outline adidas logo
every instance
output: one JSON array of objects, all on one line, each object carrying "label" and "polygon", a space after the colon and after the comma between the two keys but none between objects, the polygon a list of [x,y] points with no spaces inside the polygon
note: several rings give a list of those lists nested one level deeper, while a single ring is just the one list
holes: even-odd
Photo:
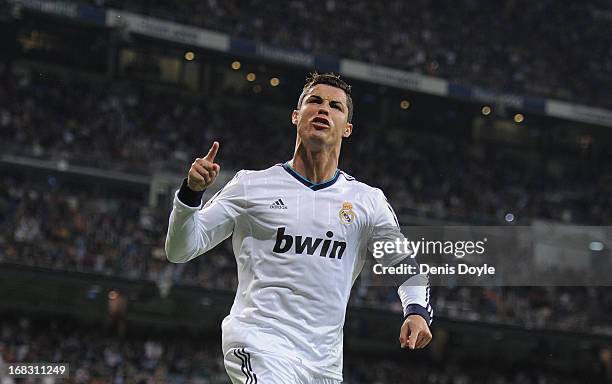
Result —
[{"label": "adidas logo", "polygon": [[277,200],[273,203],[270,206],[271,209],[288,209],[288,207],[284,204],[283,200],[279,198],[278,200]]}]

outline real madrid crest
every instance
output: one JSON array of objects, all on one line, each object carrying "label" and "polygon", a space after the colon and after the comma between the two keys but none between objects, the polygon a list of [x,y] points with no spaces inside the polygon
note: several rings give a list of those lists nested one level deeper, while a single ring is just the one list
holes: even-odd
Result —
[{"label": "real madrid crest", "polygon": [[355,212],[354,214],[352,203],[348,202],[344,202],[340,211],[339,210],[339,215],[340,221],[344,224],[351,224],[355,219]]}]

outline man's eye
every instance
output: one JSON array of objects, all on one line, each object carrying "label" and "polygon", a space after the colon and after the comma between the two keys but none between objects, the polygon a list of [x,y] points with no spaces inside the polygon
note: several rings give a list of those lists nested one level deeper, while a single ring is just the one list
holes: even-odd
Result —
[{"label": "man's eye", "polygon": [[342,111],[342,109],[338,104],[334,104],[332,107],[337,109],[341,111]]}]

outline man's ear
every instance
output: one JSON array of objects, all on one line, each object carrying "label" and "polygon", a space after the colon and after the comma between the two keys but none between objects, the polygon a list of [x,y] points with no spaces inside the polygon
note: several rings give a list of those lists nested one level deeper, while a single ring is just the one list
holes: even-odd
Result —
[{"label": "man's ear", "polygon": [[298,119],[299,115],[299,112],[297,110],[293,110],[292,112],[291,119],[292,123],[297,126]]},{"label": "man's ear", "polygon": [[351,134],[353,129],[353,125],[351,123],[347,123],[347,124],[344,130],[342,137],[344,138],[348,138]]}]

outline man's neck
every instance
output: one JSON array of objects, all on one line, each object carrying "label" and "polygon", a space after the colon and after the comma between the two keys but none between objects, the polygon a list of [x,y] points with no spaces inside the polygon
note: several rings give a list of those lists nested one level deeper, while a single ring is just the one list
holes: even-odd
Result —
[{"label": "man's neck", "polygon": [[338,166],[338,158],[337,154],[326,151],[320,151],[316,152],[308,151],[302,148],[297,150],[296,151],[293,158],[290,163],[293,169],[302,176],[314,183],[320,183],[328,180],[334,177]]}]

